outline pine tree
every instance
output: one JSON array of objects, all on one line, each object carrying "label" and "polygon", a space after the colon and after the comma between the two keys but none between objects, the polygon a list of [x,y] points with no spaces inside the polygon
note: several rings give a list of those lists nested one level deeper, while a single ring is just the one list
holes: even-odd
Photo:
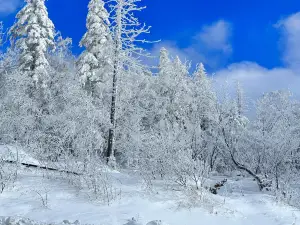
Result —
[{"label": "pine tree", "polygon": [[170,64],[169,54],[166,48],[162,47],[164,48],[161,48],[160,53],[159,64],[158,69],[159,67],[159,73],[161,74],[165,73],[167,68]]},{"label": "pine tree", "polygon": [[26,0],[26,5],[16,16],[17,20],[11,28],[9,32],[11,41],[13,46],[17,48],[20,52],[20,57],[19,62],[21,71],[28,73],[30,77],[34,80],[32,85],[36,88],[43,87],[45,88],[47,85],[47,80],[49,63],[47,59],[47,53],[50,48],[54,48],[54,25],[50,19],[49,20],[47,9],[45,5],[45,0]]},{"label": "pine tree", "polygon": [[85,47],[86,50],[82,53],[77,63],[81,82],[89,94],[93,94],[95,91],[95,85],[100,82],[107,80],[112,70],[112,59],[111,49],[112,40],[109,27],[110,23],[108,19],[109,18],[109,14],[105,8],[103,0],[91,0],[88,6],[89,12],[88,12],[86,24],[87,30],[80,43],[80,47]]},{"label": "pine tree", "polygon": [[199,63],[197,66],[197,68],[194,74],[195,79],[197,80],[201,80],[203,81],[207,79],[207,75],[206,70],[203,64],[204,63]]},{"label": "pine tree", "polygon": [[186,78],[189,74],[188,69],[188,65],[183,63],[182,62],[179,57],[180,56],[176,56],[173,63],[174,71],[176,72],[175,75],[180,76],[176,79],[182,80],[180,79]]}]

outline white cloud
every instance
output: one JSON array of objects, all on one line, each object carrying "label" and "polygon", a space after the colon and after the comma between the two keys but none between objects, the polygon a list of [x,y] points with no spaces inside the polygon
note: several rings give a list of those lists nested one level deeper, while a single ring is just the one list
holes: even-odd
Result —
[{"label": "white cloud", "polygon": [[221,51],[225,54],[231,54],[232,50],[232,48],[230,42],[230,38],[232,34],[231,24],[223,20],[220,20],[208,26],[207,25],[203,27],[201,32],[197,35],[195,37],[196,41],[197,40],[208,49],[213,50]]},{"label": "white cloud", "polygon": [[178,46],[178,42],[177,44],[176,41],[166,40],[159,43],[155,44],[152,50],[152,55],[158,55],[160,47],[164,47],[167,48],[171,55],[175,56],[176,55],[183,59],[190,60],[195,64],[201,62],[205,64],[209,67],[215,69],[219,68],[225,65],[232,52],[232,48],[230,43],[231,31],[231,24],[223,20],[220,20],[216,22],[209,25],[206,25],[201,28],[200,32],[195,35],[191,38],[191,44],[188,46],[183,48]]},{"label": "white cloud", "polygon": [[0,0],[0,14],[5,15],[7,15],[16,11],[16,9],[20,6],[23,1],[21,0]]},{"label": "white cloud", "polygon": [[258,64],[251,62],[240,62],[242,63],[232,64],[226,69],[221,70],[216,73],[215,79],[218,87],[223,84],[228,83],[229,88],[232,92],[235,91],[235,87],[236,81],[240,82],[244,90],[246,96],[251,108],[251,102],[260,97],[264,93],[277,90],[289,90],[293,93],[296,98],[300,99],[300,90],[299,86],[300,82],[300,77],[294,70],[287,68],[279,68],[267,69],[258,65]]},{"label": "white cloud", "polygon": [[[281,68],[277,67],[269,69],[263,67],[254,62],[242,62],[233,64],[217,72],[215,78],[217,82],[217,87],[227,82],[232,93],[235,89],[235,84],[238,80],[242,85],[246,95],[250,103],[259,98],[264,93],[277,90],[290,90],[293,94],[295,98],[300,99],[300,90],[299,86],[300,82],[300,53],[299,49],[300,43],[300,12],[289,16],[279,21],[276,25],[280,30],[282,38],[280,43],[282,47],[283,57],[286,66]],[[250,104],[250,109],[254,106]]]},{"label": "white cloud", "polygon": [[300,12],[293,14],[284,19],[279,21],[276,25],[277,27],[281,28],[282,33],[283,37],[284,51],[284,60],[288,67],[290,67],[297,70],[300,70],[300,53],[299,49],[300,43]]}]

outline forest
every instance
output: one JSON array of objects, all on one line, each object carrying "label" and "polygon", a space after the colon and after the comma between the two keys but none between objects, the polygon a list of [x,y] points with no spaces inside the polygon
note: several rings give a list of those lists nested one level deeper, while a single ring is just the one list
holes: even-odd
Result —
[{"label": "forest", "polygon": [[[205,193],[206,198],[218,194],[219,190],[228,180],[224,179],[216,180],[212,187],[205,182],[217,174],[221,175],[232,174],[238,171],[244,177],[251,178],[259,190],[275,197],[277,201],[299,208],[300,150],[300,102],[287,90],[280,90],[262,94],[253,107],[253,116],[249,116],[247,97],[244,93],[242,85],[237,81],[234,91],[227,89],[226,83],[216,86],[214,77],[206,72],[205,65],[199,61],[195,68],[190,62],[168,53],[168,49],[161,48],[157,65],[148,65],[147,58],[157,57],[150,54],[146,45],[154,42],[143,39],[151,29],[136,17],[136,12],[142,13],[144,8],[138,0],[90,0],[88,7],[89,11],[86,20],[86,32],[79,43],[72,43],[72,37],[64,37],[55,27],[49,16],[44,0],[27,0],[25,6],[17,13],[14,25],[7,30],[1,28],[0,91],[0,143],[4,146],[16,146],[38,161],[26,166],[49,170],[58,171],[59,177],[87,191],[92,198],[99,199],[108,204],[118,198],[120,190],[113,185],[103,168],[137,174],[142,179],[146,189],[151,190],[158,181],[174,185],[182,192],[197,193]],[[17,160],[8,160],[5,155],[0,155],[0,193],[5,191],[16,179],[25,164]],[[72,44],[82,47],[82,52],[79,56],[72,54]]]}]

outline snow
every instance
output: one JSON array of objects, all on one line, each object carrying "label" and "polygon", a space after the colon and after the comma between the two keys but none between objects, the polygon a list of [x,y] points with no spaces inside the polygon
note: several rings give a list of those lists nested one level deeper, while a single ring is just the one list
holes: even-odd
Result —
[{"label": "snow", "polygon": [[[43,223],[34,221],[26,218],[22,218],[14,217],[16,218],[10,217],[0,217],[0,225],[43,225]],[[58,224],[63,225],[78,225],[80,224],[79,221],[72,222],[65,220],[61,223]]]},{"label": "snow", "polygon": [[[275,198],[267,193],[260,193],[257,189],[255,182],[250,179],[241,178],[238,180],[228,178],[225,187],[220,190],[219,195],[208,195],[208,201],[193,207],[187,207],[183,204],[178,204],[187,200],[187,196],[177,192],[164,188],[162,181],[155,183],[155,192],[150,193],[145,191],[143,187],[143,183],[137,175],[129,174],[125,171],[121,171],[120,173],[108,172],[113,178],[115,185],[122,190],[121,196],[114,202],[110,205],[103,205],[101,202],[91,201],[85,193],[75,188],[60,178],[57,178],[52,175],[49,179],[41,171],[31,170],[25,170],[20,173],[18,178],[13,187],[9,188],[0,195],[0,216],[18,218],[26,218],[43,223],[55,223],[59,224],[65,220],[75,221],[78,220],[84,224],[111,225],[195,225],[203,224],[242,225],[295,225],[300,224],[300,213],[297,209],[281,204],[276,203]],[[46,198],[46,195],[48,200],[46,206],[42,204],[42,198]],[[223,178],[216,176],[214,179],[219,181]],[[13,225],[18,223],[9,223]]]},{"label": "snow", "polygon": [[39,161],[35,159],[29,155],[23,150],[20,148],[13,146],[4,145],[0,145],[0,159],[6,160],[9,161],[20,161],[18,162],[23,163],[39,165]]},{"label": "snow", "polygon": [[152,221],[146,224],[147,225],[167,225],[167,224],[160,220],[154,220],[156,221]]}]

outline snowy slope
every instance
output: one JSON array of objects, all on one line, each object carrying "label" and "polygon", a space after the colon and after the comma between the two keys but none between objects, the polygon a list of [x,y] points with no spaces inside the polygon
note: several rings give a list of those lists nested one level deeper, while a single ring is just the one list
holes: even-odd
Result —
[{"label": "snowy slope", "polygon": [[21,148],[13,147],[15,146],[0,145],[0,159],[11,161],[19,161],[17,162],[32,164],[39,165],[39,164],[38,160],[35,159],[29,155],[23,150]]},{"label": "snowy slope", "polygon": [[[170,225],[202,225],[200,224],[223,225],[300,225],[300,212],[294,208],[283,205],[278,205],[271,195],[259,193],[254,182],[248,179],[237,181],[229,180],[229,182],[218,196],[209,196],[210,203],[206,205],[200,206],[193,208],[187,208],[178,203],[186,201],[186,196],[183,196],[176,192],[166,190],[157,184],[156,193],[149,194],[143,190],[141,180],[136,176],[123,173],[112,173],[115,179],[115,185],[122,189],[122,195],[113,204],[109,206],[99,203],[90,201],[86,194],[78,190],[61,179],[46,179],[41,172],[23,171],[14,187],[0,195],[0,216],[17,216],[27,218],[46,223],[60,223],[64,220],[68,220],[73,221],[78,220],[85,224],[114,225],[121,225],[126,224],[129,218],[135,217],[142,224],[155,220],[161,220]],[[43,206],[40,195],[45,198],[47,193],[47,208]]]}]

